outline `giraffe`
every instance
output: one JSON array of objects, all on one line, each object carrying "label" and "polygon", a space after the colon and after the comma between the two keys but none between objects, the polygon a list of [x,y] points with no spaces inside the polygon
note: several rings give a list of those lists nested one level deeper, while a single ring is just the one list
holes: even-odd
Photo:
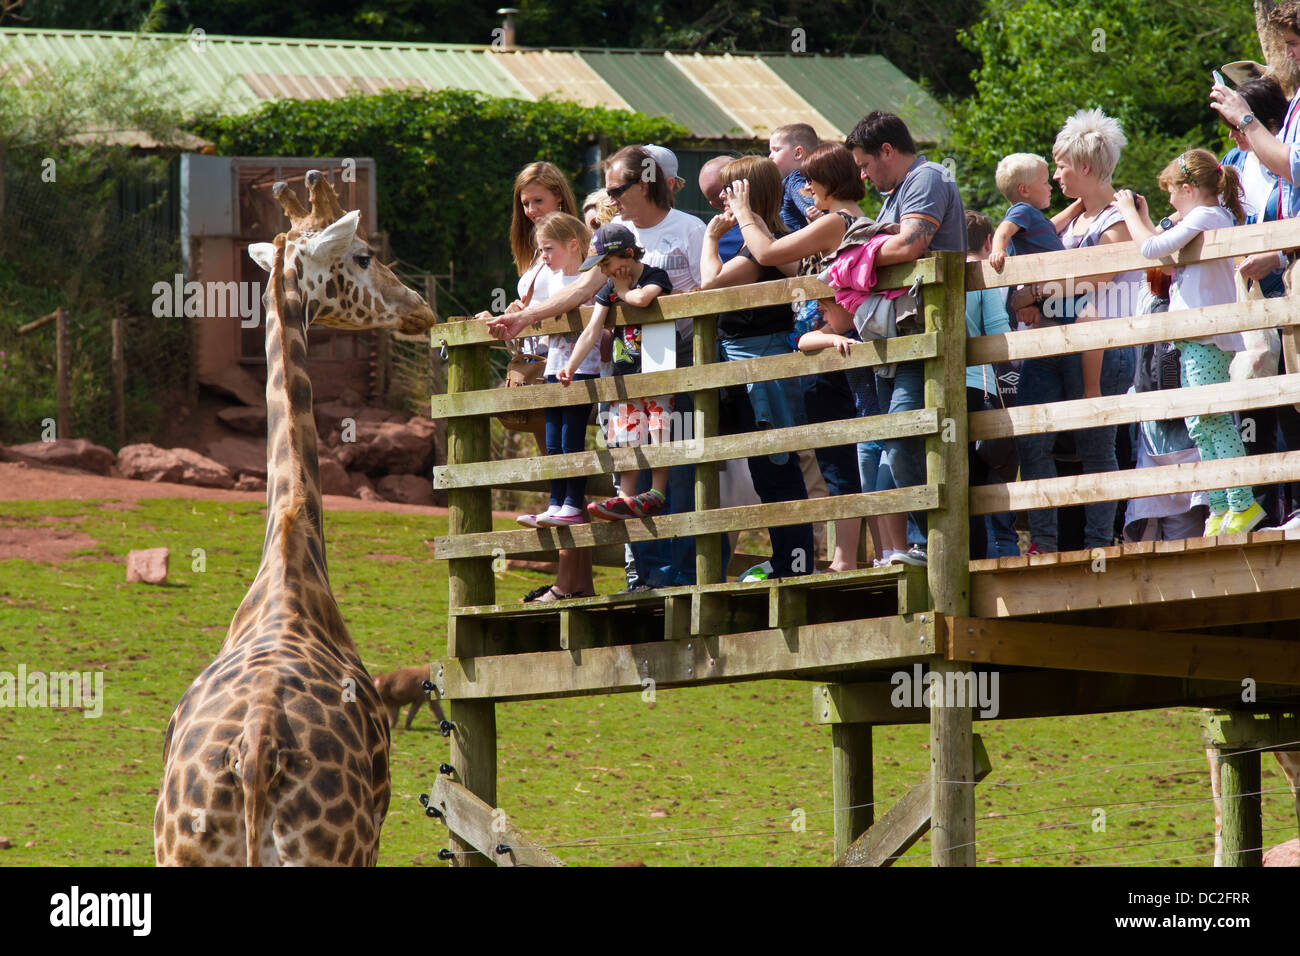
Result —
[{"label": "giraffe", "polygon": [[282,182],[272,188],[293,226],[270,242],[251,245],[248,253],[271,275],[265,296],[268,434],[267,525],[258,573],[235,614],[218,656],[188,687],[168,725],[164,747],[164,772],[154,819],[155,854],[158,865],[374,865],[389,800],[389,730],[385,710],[331,592],[326,561],[311,384],[306,369],[306,332],[312,322],[349,329],[398,328],[410,334],[428,329],[435,319],[427,303],[374,258],[358,227],[359,212],[343,213],[331,184],[316,170],[306,175],[311,210]]}]

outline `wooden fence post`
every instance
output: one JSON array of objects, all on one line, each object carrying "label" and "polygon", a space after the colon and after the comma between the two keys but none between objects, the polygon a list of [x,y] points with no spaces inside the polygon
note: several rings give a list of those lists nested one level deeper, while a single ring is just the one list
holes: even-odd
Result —
[{"label": "wooden fence post", "polygon": [[112,348],[113,402],[115,435],[120,447],[126,443],[125,397],[124,320],[120,317],[115,317],[111,320]]},{"label": "wooden fence post", "polygon": [[837,859],[842,856],[853,842],[874,823],[872,724],[867,723],[832,723],[832,750],[834,853]]},{"label": "wooden fence post", "polygon": [[[925,362],[925,406],[939,409],[940,433],[926,438],[927,482],[942,487],[940,507],[928,514],[928,579],[935,615],[968,616],[970,601],[969,567],[968,426],[966,403],[964,257],[957,252],[937,252],[940,282],[924,285],[921,296],[926,330],[940,334],[940,355]],[[932,678],[930,723],[931,783],[931,860],[935,866],[973,866],[975,862],[974,766],[971,700],[965,700],[970,678],[969,665],[936,660],[931,665]]]},{"label": "wooden fence post", "polygon": [[[496,726],[494,701],[450,701],[450,716],[455,728],[452,734],[450,762],[460,783],[489,805],[496,806]],[[491,557],[453,559],[449,561],[449,607],[492,604],[496,599]],[[448,492],[449,532],[453,535],[491,531],[492,522],[490,487],[454,489]],[[486,461],[490,456],[490,421],[485,415],[454,418],[448,424],[447,462],[453,464]],[[455,392],[485,391],[491,388],[490,352],[486,344],[452,349],[448,364],[448,389]],[[458,635],[453,620],[448,623],[448,656],[469,658],[482,652],[476,640]],[[469,843],[454,834],[450,837],[455,866],[493,865],[491,861],[474,851]]]},{"label": "wooden fence post", "polygon": [[[721,533],[695,535],[696,584],[715,584],[725,580],[725,567],[723,563]],[[692,440],[699,442],[716,437],[718,433],[718,389],[712,388],[692,393],[694,406]],[[695,465],[695,511],[715,510],[720,506],[718,462],[700,462]],[[696,317],[693,323],[693,362],[698,366],[717,362],[717,338],[716,321],[713,316]]]},{"label": "wooden fence post", "polygon": [[1262,867],[1261,751],[1257,750],[1236,753],[1221,753],[1221,807],[1223,863],[1224,867]]}]

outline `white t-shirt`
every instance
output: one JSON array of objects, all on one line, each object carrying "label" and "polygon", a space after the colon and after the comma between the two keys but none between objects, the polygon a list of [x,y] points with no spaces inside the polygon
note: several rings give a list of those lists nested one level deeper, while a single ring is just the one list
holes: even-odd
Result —
[{"label": "white t-shirt", "polygon": [[[554,376],[568,364],[578,339],[578,333],[567,335],[547,335],[548,348],[545,375]],[[601,375],[601,371],[599,343],[588,354],[578,369],[577,374]],[[555,294],[565,287],[583,277],[582,272],[571,276],[558,271],[552,271],[549,278],[549,294]]]},{"label": "white t-shirt", "polygon": [[[1171,283],[1169,312],[1219,305],[1235,302],[1237,297],[1233,266],[1230,259],[1221,259],[1178,267]],[[1217,206],[1198,206],[1170,229],[1143,242],[1141,249],[1143,255],[1149,258],[1161,258],[1173,254],[1201,232],[1231,227],[1237,224],[1226,208]],[[1241,333],[1229,333],[1191,340],[1201,344],[1212,344],[1225,351],[1240,351],[1244,347]]]},{"label": "white t-shirt", "polygon": [[1241,173],[1242,188],[1244,195],[1243,207],[1246,215],[1256,217],[1257,221],[1263,221],[1268,201],[1278,178],[1262,164],[1254,151],[1246,154]]},{"label": "white t-shirt", "polygon": [[[672,283],[674,294],[696,289],[702,284],[701,265],[705,225],[699,218],[674,208],[670,209],[663,220],[653,227],[641,228],[619,216],[612,220],[624,225],[632,231],[638,243],[646,252],[642,260],[646,265],[658,267],[667,272]],[[692,319],[677,319],[676,327],[679,337],[690,336]]]}]

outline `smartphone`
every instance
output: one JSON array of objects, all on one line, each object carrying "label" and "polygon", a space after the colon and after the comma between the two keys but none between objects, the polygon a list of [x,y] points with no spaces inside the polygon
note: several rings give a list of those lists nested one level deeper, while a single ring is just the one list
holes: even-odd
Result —
[{"label": "smartphone", "polygon": [[1218,70],[1213,70],[1212,75],[1214,82],[1218,85],[1227,86],[1227,85],[1223,77]]}]

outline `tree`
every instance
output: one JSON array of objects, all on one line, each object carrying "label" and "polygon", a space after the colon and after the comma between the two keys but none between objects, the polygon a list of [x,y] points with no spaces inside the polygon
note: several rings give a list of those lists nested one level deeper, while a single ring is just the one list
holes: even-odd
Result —
[{"label": "tree", "polygon": [[1260,56],[1253,11],[1242,0],[1211,0],[1204,4],[1184,0],[1090,0],[1061,6],[1053,0],[989,0],[983,21],[962,34],[963,42],[981,58],[972,99],[949,102],[954,118],[951,146],[964,196],[970,207],[998,213],[1007,205],[994,189],[993,172],[1000,157],[1013,152],[1034,152],[1050,159],[1052,143],[1063,121],[1077,109],[1099,107],[1121,121],[1129,141],[1114,177],[1116,185],[1134,188],[1151,198],[1154,210],[1164,205],[1154,185],[1160,168],[1186,148],[1200,146],[1219,151],[1227,144],[1226,132],[1207,103],[1212,71],[1227,62]]}]

